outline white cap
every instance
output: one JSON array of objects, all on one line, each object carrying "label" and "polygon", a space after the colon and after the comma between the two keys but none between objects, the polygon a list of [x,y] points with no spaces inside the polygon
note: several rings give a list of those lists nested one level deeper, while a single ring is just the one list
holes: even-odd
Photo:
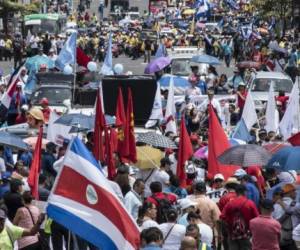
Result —
[{"label": "white cap", "polygon": [[239,169],[235,171],[234,176],[237,177],[241,177],[247,175],[246,171],[242,169]]},{"label": "white cap", "polygon": [[223,175],[219,173],[214,176],[214,180],[219,179],[223,180],[224,182],[225,179]]},{"label": "white cap", "polygon": [[198,203],[194,202],[191,200],[187,198],[185,198],[180,200],[179,201],[179,202],[181,209],[185,209],[190,207],[192,206],[196,206],[197,204]]}]

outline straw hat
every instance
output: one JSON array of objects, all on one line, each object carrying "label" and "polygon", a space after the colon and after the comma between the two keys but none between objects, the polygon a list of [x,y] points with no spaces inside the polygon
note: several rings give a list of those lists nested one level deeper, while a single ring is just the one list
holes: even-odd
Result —
[{"label": "straw hat", "polygon": [[39,108],[35,107],[31,108],[28,112],[28,114],[29,114],[34,118],[37,120],[43,121],[44,123],[44,116],[42,112]]}]

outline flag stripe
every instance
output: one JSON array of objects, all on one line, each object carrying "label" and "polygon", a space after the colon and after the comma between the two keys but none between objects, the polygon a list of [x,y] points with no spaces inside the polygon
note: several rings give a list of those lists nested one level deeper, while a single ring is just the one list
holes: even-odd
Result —
[{"label": "flag stripe", "polygon": [[[136,245],[135,239],[137,231],[134,230],[135,226],[133,222],[129,217],[123,216],[125,217],[120,216],[127,213],[124,207],[119,206],[119,202],[116,197],[112,196],[110,192],[92,182],[68,166],[65,165],[63,169],[61,174],[60,179],[65,181],[58,182],[56,188],[54,192],[55,195],[60,195],[69,199],[74,200],[89,208],[101,211],[103,215],[110,219],[110,220],[120,231],[125,239],[131,243],[132,245]],[[92,185],[97,194],[99,200],[96,204],[92,204],[87,201],[86,195],[82,195],[84,189],[85,191],[88,185]],[[73,179],[74,180],[78,180],[79,179],[82,181],[74,183]],[[108,207],[107,204],[112,204]],[[116,212],[115,210],[119,210]]]},{"label": "flag stripe", "polygon": [[93,157],[92,153],[88,152],[90,154],[86,154],[85,149],[83,144],[77,144],[73,143],[70,148],[70,149],[73,153],[78,155],[82,157],[85,161],[86,160],[98,169],[102,170],[95,158]]},{"label": "flag stripe", "polygon": [[100,249],[107,250],[117,250],[118,248],[110,238],[103,232],[99,230],[91,224],[70,212],[60,207],[50,204],[47,209],[47,213],[50,218],[55,218],[58,222],[60,224],[73,231],[77,234],[83,236],[93,244],[96,245],[100,245],[104,246]]}]

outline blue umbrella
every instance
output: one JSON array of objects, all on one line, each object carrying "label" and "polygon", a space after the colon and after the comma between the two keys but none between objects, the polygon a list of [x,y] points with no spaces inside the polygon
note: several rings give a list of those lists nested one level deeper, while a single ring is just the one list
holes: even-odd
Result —
[{"label": "blue umbrella", "polygon": [[199,63],[203,63],[211,65],[220,65],[221,63],[218,58],[208,55],[204,54],[202,55],[197,55],[192,57],[191,62]]},{"label": "blue umbrella", "polygon": [[189,87],[190,85],[187,79],[179,76],[174,76],[169,74],[165,74],[167,75],[163,75],[160,79],[159,82],[162,88],[163,87],[169,87],[170,83],[171,77],[173,77],[174,85],[174,87],[178,87],[185,88]]},{"label": "blue umbrella", "polygon": [[69,113],[71,114],[66,114],[62,116],[55,121],[55,123],[70,126],[87,129],[91,129],[93,127],[94,121],[94,116],[90,116],[78,113]]},{"label": "blue umbrella", "polygon": [[294,147],[290,146],[286,146],[281,149],[275,153],[269,161],[267,165],[268,168],[274,168],[280,171],[296,170],[300,169],[300,146]]},{"label": "blue umbrella", "polygon": [[[95,116],[88,116],[80,114],[77,114],[81,116],[77,116],[79,117],[73,116],[74,115],[75,114],[70,114],[68,115],[73,115],[68,117],[63,120],[59,121],[59,123],[65,122],[70,124],[71,126],[69,133],[76,133],[86,131],[95,129],[94,128],[94,124]],[[106,123],[107,126],[111,126],[115,124],[115,117],[107,115],[105,115],[105,119]],[[82,119],[86,119],[86,121],[82,123]],[[68,120],[71,119],[73,120]]]},{"label": "blue umbrella", "polygon": [[49,58],[46,56],[37,55],[32,57],[31,57],[27,59],[25,63],[25,67],[30,71],[36,71],[36,73],[39,69],[40,65],[44,64],[46,65],[48,69],[54,68],[54,61]]},{"label": "blue umbrella", "polygon": [[27,144],[23,141],[21,137],[18,136],[4,131],[0,131],[0,145],[2,145],[13,148],[23,150],[28,150],[29,148]]}]

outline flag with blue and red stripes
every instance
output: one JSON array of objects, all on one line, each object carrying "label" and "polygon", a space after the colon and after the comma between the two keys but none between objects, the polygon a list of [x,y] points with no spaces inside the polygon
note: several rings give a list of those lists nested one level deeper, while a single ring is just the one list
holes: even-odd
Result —
[{"label": "flag with blue and red stripes", "polygon": [[7,85],[8,86],[6,91],[1,98],[0,105],[0,120],[4,121],[6,117],[8,109],[9,109],[12,98],[16,89],[17,84],[19,81],[19,77],[22,70],[23,68],[24,70],[23,64],[16,69],[15,69],[13,73],[12,73],[8,82]]},{"label": "flag with blue and red stripes", "polygon": [[101,167],[92,155],[77,136],[71,142],[64,158],[63,166],[60,170],[55,183],[48,200],[47,212],[48,216],[74,233],[102,250],[135,249],[139,249],[139,230],[136,224],[112,189],[109,182],[101,171]]}]

